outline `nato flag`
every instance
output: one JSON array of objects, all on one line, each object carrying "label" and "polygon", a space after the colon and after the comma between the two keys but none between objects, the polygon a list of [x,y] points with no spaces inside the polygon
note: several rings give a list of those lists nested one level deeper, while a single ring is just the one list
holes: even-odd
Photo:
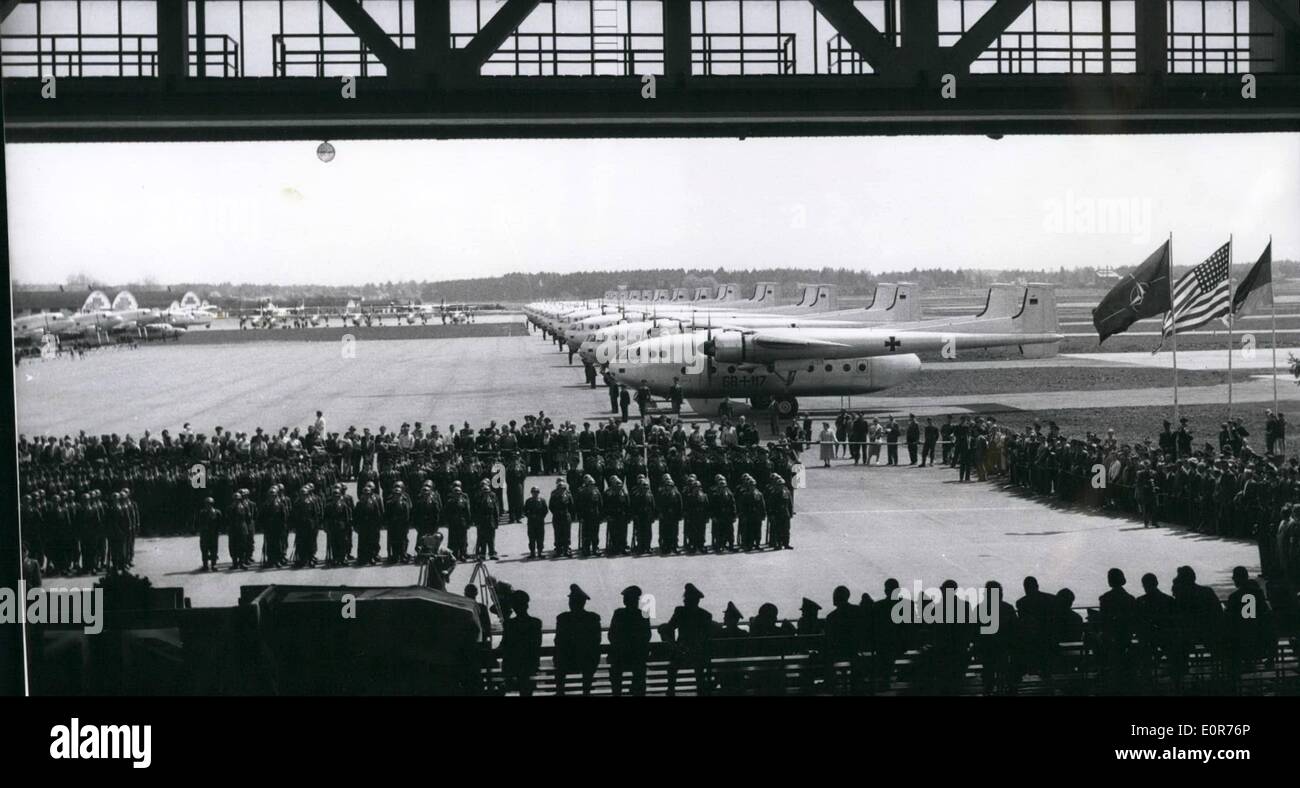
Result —
[{"label": "nato flag", "polygon": [[1170,242],[1166,241],[1131,273],[1122,278],[1092,311],[1094,325],[1099,335],[1099,344],[1112,335],[1124,332],[1136,321],[1166,313],[1170,308]]}]

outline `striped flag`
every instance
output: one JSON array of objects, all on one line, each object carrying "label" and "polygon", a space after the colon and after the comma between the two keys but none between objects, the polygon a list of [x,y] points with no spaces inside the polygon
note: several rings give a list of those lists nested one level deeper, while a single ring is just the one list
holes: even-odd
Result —
[{"label": "striped flag", "polygon": [[1182,277],[1174,287],[1171,309],[1165,315],[1162,338],[1196,328],[1215,318],[1227,316],[1230,305],[1229,264],[1229,244],[1225,244],[1213,254]]}]

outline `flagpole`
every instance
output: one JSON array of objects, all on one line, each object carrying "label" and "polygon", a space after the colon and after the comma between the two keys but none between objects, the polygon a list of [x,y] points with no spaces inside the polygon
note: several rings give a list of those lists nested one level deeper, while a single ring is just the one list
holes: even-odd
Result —
[{"label": "flagpole", "polygon": [[[1177,344],[1176,315],[1170,330],[1172,330],[1171,342],[1174,390],[1174,423],[1179,424],[1178,370],[1177,361]],[[1167,276],[1167,285],[1169,293],[1170,312],[1173,308],[1173,251],[1172,232],[1170,232],[1168,241],[1169,247],[1169,262]]]},{"label": "flagpole", "polygon": [[1276,299],[1272,280],[1271,263],[1271,245],[1272,239],[1270,234],[1269,242],[1270,256],[1269,264],[1270,268],[1269,294],[1271,303],[1272,367],[1274,410],[1275,415],[1280,413],[1278,405],[1277,362],[1276,313]]},{"label": "flagpole", "polygon": [[1231,420],[1233,405],[1233,381],[1232,377],[1233,367],[1232,361],[1233,353],[1233,325],[1234,321],[1233,306],[1233,281],[1231,269],[1232,261],[1232,234],[1230,234],[1228,247],[1227,278],[1229,292],[1227,322],[1228,344],[1228,387],[1227,418]]}]

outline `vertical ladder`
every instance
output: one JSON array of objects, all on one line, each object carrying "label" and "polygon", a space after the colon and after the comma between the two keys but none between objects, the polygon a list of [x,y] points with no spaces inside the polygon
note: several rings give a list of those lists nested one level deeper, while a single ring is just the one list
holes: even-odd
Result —
[{"label": "vertical ladder", "polygon": [[617,0],[592,0],[591,13],[592,74],[597,75],[597,61],[603,66],[617,64],[611,72],[602,69],[602,74],[624,75],[625,66],[614,58],[602,57],[603,53],[619,52],[623,49],[620,4]]}]

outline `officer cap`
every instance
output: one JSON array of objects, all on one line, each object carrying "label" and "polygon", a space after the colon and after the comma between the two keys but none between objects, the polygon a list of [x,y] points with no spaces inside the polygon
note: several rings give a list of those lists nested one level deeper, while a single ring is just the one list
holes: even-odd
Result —
[{"label": "officer cap", "polygon": [[820,610],[822,606],[810,599],[805,597],[802,601],[801,606],[801,611],[815,612]]},{"label": "officer cap", "polygon": [[462,485],[461,481],[457,480],[453,482],[453,487],[458,489],[462,487]]},{"label": "officer cap", "polygon": [[212,504],[214,503],[214,499],[210,497],[206,497],[204,501],[206,505],[207,504]]},{"label": "officer cap", "polygon": [[642,589],[638,586],[632,585],[622,590],[622,595],[625,599],[629,597],[634,597],[639,599],[642,595]]},{"label": "officer cap", "polygon": [[662,479],[662,483],[666,485],[676,485],[673,479],[669,474],[665,474]]},{"label": "officer cap", "polygon": [[617,476],[612,476],[609,481],[611,485],[618,486],[622,486],[623,482],[621,478]]},{"label": "officer cap", "polygon": [[698,600],[704,598],[704,596],[692,583],[686,583],[684,591],[685,598]]},{"label": "officer cap", "polygon": [[590,599],[589,595],[585,592],[576,584],[571,584],[569,590],[569,599],[579,599],[585,601]]},{"label": "officer cap", "polygon": [[743,619],[743,615],[734,604],[734,602],[729,601],[724,612],[724,621],[733,620],[738,621]]},{"label": "officer cap", "polygon": [[594,478],[590,474],[584,475],[582,480],[584,484],[594,484],[595,482]]},{"label": "officer cap", "polygon": [[540,491],[539,487],[534,486],[532,487],[531,488],[531,492],[534,493],[539,493]]}]

